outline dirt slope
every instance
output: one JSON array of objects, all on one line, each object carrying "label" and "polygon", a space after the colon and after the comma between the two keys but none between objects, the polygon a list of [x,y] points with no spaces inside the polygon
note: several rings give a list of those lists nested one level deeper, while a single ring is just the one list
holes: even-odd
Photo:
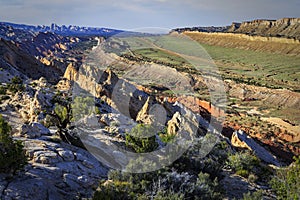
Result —
[{"label": "dirt slope", "polygon": [[300,55],[300,41],[298,40],[283,38],[267,37],[255,36],[251,36],[243,34],[229,33],[215,33],[193,32],[184,32],[184,34],[201,43],[212,45],[214,45],[231,48],[237,48],[241,49],[258,51],[274,53],[298,56]]}]

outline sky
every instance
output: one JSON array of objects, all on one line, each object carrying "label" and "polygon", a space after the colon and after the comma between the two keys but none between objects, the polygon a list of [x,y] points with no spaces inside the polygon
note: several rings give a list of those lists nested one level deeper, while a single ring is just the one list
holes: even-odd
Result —
[{"label": "sky", "polygon": [[247,21],[255,19],[277,19],[287,17],[300,17],[300,0],[83,0],[0,0],[0,21],[37,25],[49,25],[53,23],[69,25],[77,25],[84,26],[113,28],[127,30],[131,30],[149,27],[157,27],[165,29],[169,29],[181,27],[206,26],[222,26],[229,25],[233,22],[238,22]]}]

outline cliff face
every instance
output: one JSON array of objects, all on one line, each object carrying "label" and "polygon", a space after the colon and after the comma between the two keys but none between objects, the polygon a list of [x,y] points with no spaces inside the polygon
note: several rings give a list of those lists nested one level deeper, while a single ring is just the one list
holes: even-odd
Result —
[{"label": "cliff face", "polygon": [[240,24],[236,23],[231,24],[233,25],[225,32],[240,33],[251,35],[265,36],[280,37],[292,38],[300,40],[300,18],[282,18],[284,19],[274,20],[255,20],[247,22],[244,22]]},{"label": "cliff face", "polygon": [[[19,76],[21,77],[26,76],[33,79],[39,79],[40,77],[44,77],[51,83],[56,83],[59,79],[62,74],[60,70],[52,66],[47,66],[41,63],[33,56],[28,54],[24,51],[17,45],[11,41],[7,41],[3,39],[0,39],[0,66],[3,70],[7,71],[8,77],[12,78],[14,76]],[[2,82],[5,80],[1,78]],[[11,80],[7,80],[8,83]]]}]

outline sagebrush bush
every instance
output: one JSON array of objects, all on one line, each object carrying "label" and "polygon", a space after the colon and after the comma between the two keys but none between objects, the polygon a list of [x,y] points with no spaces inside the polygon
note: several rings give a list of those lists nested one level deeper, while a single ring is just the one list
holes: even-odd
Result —
[{"label": "sagebrush bush", "polygon": [[221,199],[221,195],[218,184],[217,179],[211,180],[209,175],[205,173],[199,173],[198,177],[196,177],[187,173],[167,172],[160,174],[160,171],[141,174],[133,174],[112,170],[108,176],[108,181],[103,180],[93,197],[94,200],[103,199],[153,199],[157,200],[170,199]]},{"label": "sagebrush bush", "polygon": [[209,144],[214,143],[204,138],[208,137],[214,139],[210,136],[207,136],[200,140],[187,151],[177,160],[172,164],[172,167],[180,171],[186,170],[195,172],[196,174],[202,172],[208,173],[212,178],[218,177],[222,169],[223,168],[228,157],[228,153],[230,152],[230,148],[228,144],[224,141],[217,143],[207,155],[203,154],[203,148]]},{"label": "sagebrush bush", "polygon": [[27,162],[27,159],[24,152],[22,142],[20,141],[14,141],[10,135],[11,129],[10,125],[3,119],[2,115],[0,115],[0,173],[13,173],[18,170],[22,168]]},{"label": "sagebrush bush", "polygon": [[258,158],[254,155],[247,151],[245,152],[239,152],[229,156],[228,159],[228,163],[227,163],[237,174],[242,176],[244,177],[248,177],[249,174],[254,167],[259,165],[260,162]]}]

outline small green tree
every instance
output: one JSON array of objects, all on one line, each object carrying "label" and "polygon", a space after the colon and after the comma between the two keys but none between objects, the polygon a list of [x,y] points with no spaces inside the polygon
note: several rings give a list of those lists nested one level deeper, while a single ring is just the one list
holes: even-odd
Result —
[{"label": "small green tree", "polygon": [[[126,145],[129,147],[133,148],[134,151],[138,153],[142,153],[151,152],[158,148],[158,143],[156,142],[155,129],[150,125],[138,124],[138,125],[133,128],[132,128],[131,132],[126,134]],[[151,137],[146,137],[149,136]]]},{"label": "small green tree", "polygon": [[55,125],[58,129],[58,134],[63,141],[78,147],[85,148],[79,137],[75,135],[70,134],[68,129],[68,125],[72,122],[82,119],[83,117],[91,115],[92,113],[99,114],[100,110],[95,106],[94,98],[89,96],[85,97],[79,96],[75,97],[73,101],[71,99],[67,94],[64,95],[58,92],[52,100],[52,103],[56,103],[52,113],[48,113],[47,120],[46,124],[51,124]]},{"label": "small green tree", "polygon": [[27,162],[27,159],[25,155],[21,141],[14,141],[10,135],[11,129],[10,125],[3,119],[2,115],[0,115],[0,173],[13,173],[18,170],[22,168]]},{"label": "small green tree", "polygon": [[277,196],[277,199],[287,199],[296,200],[300,199],[300,155],[298,158],[294,157],[295,161],[291,166],[285,169],[279,169],[277,172],[276,176],[275,176],[271,179],[270,184]]},{"label": "small green tree", "polygon": [[52,98],[52,103],[55,104],[54,108],[52,112],[48,112],[46,118],[47,122],[46,122],[49,126],[49,124],[54,125],[58,128],[57,133],[62,140],[63,141],[70,144],[81,147],[85,147],[84,146],[78,137],[76,137],[69,133],[69,132],[67,128],[70,123],[71,123],[72,117],[72,113],[71,98],[67,95],[63,95],[63,94],[59,92]]}]

